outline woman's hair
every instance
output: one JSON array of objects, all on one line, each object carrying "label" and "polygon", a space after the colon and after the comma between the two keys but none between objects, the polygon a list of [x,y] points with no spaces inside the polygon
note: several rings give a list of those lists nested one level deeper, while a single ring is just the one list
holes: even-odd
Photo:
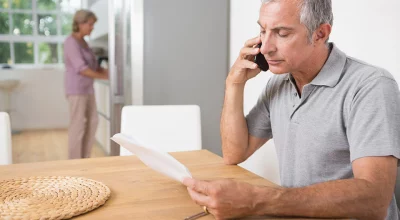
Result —
[{"label": "woman's hair", "polygon": [[73,18],[72,31],[75,32],[79,32],[79,24],[85,23],[91,18],[92,18],[96,21],[97,21],[97,17],[96,16],[92,11],[83,9],[82,10],[78,10],[75,14]]}]

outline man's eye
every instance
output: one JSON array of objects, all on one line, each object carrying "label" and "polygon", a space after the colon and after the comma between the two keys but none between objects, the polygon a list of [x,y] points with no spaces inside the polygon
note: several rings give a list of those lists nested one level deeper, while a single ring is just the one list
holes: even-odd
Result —
[{"label": "man's eye", "polygon": [[265,34],[267,32],[265,30],[261,30],[260,33],[261,34]]},{"label": "man's eye", "polygon": [[290,35],[287,33],[278,33],[279,37],[283,37],[284,38]]}]

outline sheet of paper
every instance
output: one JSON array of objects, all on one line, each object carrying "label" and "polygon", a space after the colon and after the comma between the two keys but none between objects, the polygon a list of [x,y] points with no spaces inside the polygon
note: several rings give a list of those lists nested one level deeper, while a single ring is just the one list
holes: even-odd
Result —
[{"label": "sheet of paper", "polygon": [[145,146],[132,137],[121,133],[119,133],[114,135],[111,139],[118,144],[137,156],[142,162],[152,169],[180,182],[183,182],[184,177],[192,177],[189,171],[185,166],[170,155],[168,153],[144,147]]}]

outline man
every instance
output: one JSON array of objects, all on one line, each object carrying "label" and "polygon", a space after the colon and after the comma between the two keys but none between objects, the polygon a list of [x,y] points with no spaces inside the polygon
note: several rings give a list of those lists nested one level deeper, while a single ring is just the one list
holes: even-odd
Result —
[{"label": "man", "polygon": [[[328,42],[333,20],[331,0],[277,0],[264,2],[261,7],[258,23],[261,29],[260,36],[247,41],[226,80],[226,91],[221,123],[222,145],[225,164],[237,164],[244,161],[270,139],[274,139],[279,161],[282,188],[255,186],[230,180],[202,181],[188,178],[183,181],[195,203],[205,207],[217,219],[222,219],[253,215],[300,216],[327,218],[345,218],[398,220],[399,215],[394,196],[394,190],[398,160],[400,156],[400,94],[396,82],[388,72],[348,57],[333,44]],[[269,81],[257,104],[245,118],[243,111],[243,93],[245,83],[261,71],[252,60],[260,51],[269,63],[271,72],[275,74]],[[261,48],[255,47],[261,42]]]}]

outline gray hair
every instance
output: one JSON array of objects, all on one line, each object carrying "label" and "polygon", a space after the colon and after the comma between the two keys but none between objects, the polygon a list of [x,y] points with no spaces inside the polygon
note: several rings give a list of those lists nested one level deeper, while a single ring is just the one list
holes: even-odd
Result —
[{"label": "gray hair", "polygon": [[[312,35],[317,28],[322,24],[327,23],[333,26],[333,22],[332,1],[330,0],[302,0],[299,6],[300,12],[300,22],[305,25],[308,31],[309,39],[311,43],[312,40]],[[264,3],[272,2],[277,0],[260,0]]]},{"label": "gray hair", "polygon": [[81,9],[76,12],[73,18],[72,31],[75,32],[79,32],[79,24],[84,23],[85,23],[91,18],[92,18],[96,21],[97,21],[97,17],[96,16],[93,12],[89,10]]}]

